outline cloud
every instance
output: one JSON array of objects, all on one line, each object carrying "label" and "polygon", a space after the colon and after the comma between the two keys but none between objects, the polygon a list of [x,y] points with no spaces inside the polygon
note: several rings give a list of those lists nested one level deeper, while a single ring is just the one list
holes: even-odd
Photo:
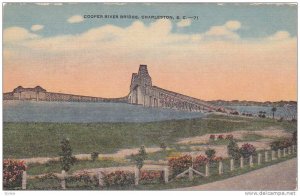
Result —
[{"label": "cloud", "polygon": [[38,31],[43,29],[45,27],[42,25],[35,24],[37,25],[32,25],[31,28],[32,31]]},{"label": "cloud", "polygon": [[3,33],[3,37],[4,43],[14,42],[28,40],[36,38],[40,37],[39,36],[35,34],[31,33],[26,29],[19,27],[9,27],[11,28],[6,28]]},{"label": "cloud", "polygon": [[[172,31],[173,25],[170,20],[158,20],[149,24],[145,24],[141,21],[133,21],[128,27],[121,27],[113,25],[106,25],[90,29],[82,33],[74,35],[62,35],[46,37],[39,36],[21,27],[13,27],[4,29],[4,44],[3,48],[4,60],[4,77],[5,91],[9,91],[21,83],[25,86],[33,86],[38,84],[50,90],[106,97],[115,97],[127,95],[131,72],[136,71],[138,64],[143,63],[148,64],[151,75],[155,80],[154,85],[204,99],[250,99],[263,100],[294,99],[296,95],[297,41],[296,37],[291,37],[287,31],[280,31],[272,35],[262,38],[245,39],[240,37],[237,30],[243,26],[238,22],[227,22],[221,25],[211,27],[205,32],[199,32],[187,34],[176,33]],[[191,88],[185,88],[188,83]],[[79,80],[83,81],[78,84]]]},{"label": "cloud", "polygon": [[238,21],[227,21],[224,25],[218,26],[212,26],[208,31],[204,33],[204,36],[209,40],[213,39],[224,40],[236,40],[240,38],[240,37],[235,31],[241,28],[241,23]]},{"label": "cloud", "polygon": [[290,36],[289,32],[285,31],[277,31],[276,33],[268,37],[269,40],[278,41],[285,40],[289,38],[290,38]]},{"label": "cloud", "polygon": [[74,15],[69,18],[67,20],[68,23],[79,23],[84,21],[84,18],[80,15]]},{"label": "cloud", "polygon": [[191,25],[192,20],[190,19],[184,19],[182,20],[177,23],[177,27],[186,27]]},{"label": "cloud", "polygon": [[227,21],[224,26],[228,29],[232,31],[235,31],[241,28],[241,23],[238,21]]}]

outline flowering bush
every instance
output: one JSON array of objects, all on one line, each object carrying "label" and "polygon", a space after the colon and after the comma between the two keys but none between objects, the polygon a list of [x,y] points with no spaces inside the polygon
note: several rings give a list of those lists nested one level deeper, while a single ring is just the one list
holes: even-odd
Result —
[{"label": "flowering bush", "polygon": [[22,174],[26,169],[26,167],[23,161],[20,161],[7,159],[3,161],[3,183],[4,189],[13,189],[17,187],[21,187],[22,183]]},{"label": "flowering bush", "polygon": [[231,140],[233,139],[233,135],[231,134],[227,135],[226,135],[225,139],[230,140]]},{"label": "flowering bush", "polygon": [[240,153],[242,157],[243,156],[245,158],[247,158],[251,156],[251,155],[255,155],[256,153],[256,148],[252,145],[248,143],[245,143],[245,145],[244,143],[240,149]]},{"label": "flowering bush", "polygon": [[222,157],[218,157],[214,156],[211,160],[213,162],[218,162],[223,160],[223,158]]},{"label": "flowering bush", "polygon": [[88,173],[86,172],[82,172],[84,173],[76,174],[77,175],[67,177],[66,179],[67,183],[68,181],[71,182],[84,182],[86,184],[94,184],[98,182],[95,182],[93,177],[88,175]]},{"label": "flowering bush", "polygon": [[172,170],[174,175],[176,175],[182,172],[192,166],[192,156],[190,155],[183,155],[185,156],[171,158],[168,160],[168,164],[169,166]]},{"label": "flowering bush", "polygon": [[53,173],[46,173],[46,174],[41,176],[37,176],[36,179],[38,179],[43,182],[44,181],[48,180],[49,179],[60,181],[59,177],[58,177]]},{"label": "flowering bush", "polygon": [[204,165],[208,162],[208,158],[202,155],[200,155],[196,157],[193,164],[194,168],[199,168],[199,167]]},{"label": "flowering bush", "polygon": [[211,140],[215,140],[216,136],[214,135],[210,135],[209,139]]},{"label": "flowering bush", "polygon": [[222,135],[218,135],[218,140],[223,140],[224,138],[224,136]]},{"label": "flowering bush", "polygon": [[163,172],[161,171],[141,171],[140,175],[140,179],[141,183],[150,183],[148,182],[152,183],[159,182],[163,179]]},{"label": "flowering bush", "polygon": [[135,179],[134,174],[134,173],[122,171],[114,171],[116,172],[112,172],[106,175],[104,175],[103,179],[105,186],[109,187],[114,186],[128,186],[134,184]]},{"label": "flowering bush", "polygon": [[282,139],[274,141],[270,144],[270,146],[272,150],[276,150],[280,149],[281,150],[290,146],[294,144],[293,143],[292,139],[284,138],[286,139]]}]

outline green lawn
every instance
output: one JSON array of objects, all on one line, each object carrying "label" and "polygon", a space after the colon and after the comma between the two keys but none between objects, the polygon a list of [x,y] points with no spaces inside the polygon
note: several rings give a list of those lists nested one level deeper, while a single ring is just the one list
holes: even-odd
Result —
[{"label": "green lawn", "polygon": [[[3,125],[3,152],[4,158],[22,158],[42,156],[58,156],[60,149],[60,140],[65,137],[69,138],[73,149],[74,154],[85,153],[90,153],[96,151],[100,153],[111,153],[123,148],[127,148],[138,147],[142,145],[149,147],[155,146],[159,147],[160,143],[164,142],[168,146],[174,144],[178,139],[186,137],[198,136],[209,133],[229,132],[236,130],[258,130],[269,127],[281,127],[288,131],[294,131],[297,127],[296,123],[288,122],[278,122],[271,119],[255,119],[232,116],[210,115],[208,118],[202,119],[172,120],[168,121],[145,123],[5,123]],[[235,121],[226,121],[217,119],[242,120],[241,122]]]},{"label": "green lawn", "polygon": [[254,134],[248,134],[243,137],[243,140],[246,141],[254,141],[259,140],[265,138],[263,136],[256,134],[252,133]]}]

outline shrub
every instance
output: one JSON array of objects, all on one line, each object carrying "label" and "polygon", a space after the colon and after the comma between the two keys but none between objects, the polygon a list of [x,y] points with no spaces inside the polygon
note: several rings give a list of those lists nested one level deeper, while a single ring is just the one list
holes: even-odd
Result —
[{"label": "shrub", "polygon": [[208,158],[202,155],[200,155],[196,157],[193,164],[194,168],[199,168],[199,167],[204,165],[208,163]]},{"label": "shrub", "polygon": [[239,148],[236,141],[234,140],[230,140],[229,144],[227,146],[227,151],[229,156],[236,160],[240,158],[241,155],[240,154]]},{"label": "shrub", "polygon": [[192,166],[192,156],[190,155],[186,155],[179,157],[175,157],[168,160],[168,164],[171,169],[172,169],[173,173],[173,175],[176,175],[184,171],[190,167]]},{"label": "shrub", "polygon": [[55,174],[51,172],[52,173],[47,173],[44,175],[40,177],[38,177],[39,180],[43,182],[44,181],[48,180],[48,179],[60,181],[60,180]]},{"label": "shrub", "polygon": [[245,145],[244,143],[240,149],[240,152],[241,156],[245,157],[243,158],[248,158],[252,155],[255,155],[256,153],[256,148],[252,145],[248,143],[245,143]]},{"label": "shrub", "polygon": [[26,169],[26,167],[23,161],[20,161],[7,159],[3,161],[3,183],[4,189],[14,189],[18,187],[21,187],[22,183],[22,174]]},{"label": "shrub", "polygon": [[223,160],[223,158],[221,157],[213,157],[211,161],[214,162],[218,162]]},{"label": "shrub", "polygon": [[134,155],[132,155],[132,156],[135,161],[136,165],[139,170],[143,167],[144,163],[144,159],[145,161],[147,157],[147,154],[145,150],[145,147],[143,146],[141,146],[138,154]]},{"label": "shrub", "polygon": [[233,139],[233,135],[231,134],[227,135],[226,135],[225,139],[230,140],[231,140]]},{"label": "shrub", "polygon": [[93,152],[92,151],[91,156],[92,161],[96,161],[98,157],[99,153],[97,152]]},{"label": "shrub", "polygon": [[86,184],[87,185],[97,185],[98,181],[97,183],[97,177],[96,179],[89,175],[88,174],[87,172],[82,172],[84,173],[77,174],[73,176],[68,176],[66,179],[67,182],[82,182]]},{"label": "shrub", "polygon": [[161,171],[141,171],[140,175],[140,179],[141,183],[155,183],[159,182],[163,180],[163,172]]},{"label": "shrub", "polygon": [[209,139],[211,140],[215,140],[216,136],[214,135],[210,135]]},{"label": "shrub", "polygon": [[218,135],[218,140],[223,140],[224,138],[224,136],[222,135]]},{"label": "shrub", "polygon": [[235,115],[239,115],[239,112],[235,111],[231,111],[233,112],[230,112],[230,114]]},{"label": "shrub", "polygon": [[70,170],[71,166],[75,163],[76,160],[74,156],[72,156],[72,149],[70,145],[69,139],[64,138],[61,142],[61,150],[63,150],[59,153],[60,157],[60,160],[62,168],[62,169],[66,171],[66,172]]},{"label": "shrub", "polygon": [[276,140],[272,142],[271,142],[270,146],[272,150],[276,150],[280,149],[281,150],[290,146],[293,144],[293,140],[291,139],[285,138],[283,139]]},{"label": "shrub", "polygon": [[161,143],[160,146],[160,147],[164,152],[166,150],[167,146],[165,143]]},{"label": "shrub", "polygon": [[134,173],[122,171],[114,171],[116,172],[112,172],[106,175],[104,175],[103,179],[104,185],[108,187],[115,186],[128,186],[134,184],[135,180]]},{"label": "shrub", "polygon": [[266,112],[262,111],[259,111],[258,117],[259,116],[261,118],[265,118],[266,116]]},{"label": "shrub", "polygon": [[209,160],[210,160],[215,156],[216,152],[214,149],[207,149],[205,152],[206,155]]}]

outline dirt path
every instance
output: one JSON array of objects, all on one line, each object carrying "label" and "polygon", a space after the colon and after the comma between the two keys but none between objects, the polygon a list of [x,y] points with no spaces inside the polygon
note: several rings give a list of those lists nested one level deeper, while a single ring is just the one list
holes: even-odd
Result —
[{"label": "dirt path", "polygon": [[[127,156],[131,156],[129,155],[138,153],[139,149],[140,148],[133,148],[129,149],[122,149],[116,152],[117,153],[105,154],[99,154],[99,157],[120,158],[124,158]],[[59,157],[36,157],[34,158],[30,158],[18,159],[21,160],[28,164],[31,163],[38,163],[43,164],[49,161],[58,161],[59,159]],[[74,155],[77,159],[82,160],[91,160],[91,154],[76,154],[78,155]],[[146,148],[147,153],[158,152],[156,151],[161,151],[161,148]]]},{"label": "dirt path", "polygon": [[295,158],[290,160],[257,170],[238,176],[223,180],[207,184],[191,187],[176,189],[175,190],[189,191],[196,190],[200,190],[211,191],[209,190],[217,191],[238,190],[242,191],[251,190],[295,190],[297,186],[297,180],[296,182],[297,174],[297,159]]},{"label": "dirt path", "polygon": [[[256,134],[265,137],[272,137],[276,138],[281,137],[290,137],[293,135],[292,134],[281,129],[270,127],[270,128],[262,130],[252,131],[248,131],[244,130],[234,131],[226,133],[215,133],[212,135],[221,135],[225,136],[230,134],[236,139],[243,139],[246,135],[251,134]],[[177,143],[180,144],[203,144],[208,143],[210,139],[209,138],[211,134],[205,134],[205,135],[180,139]]]},{"label": "dirt path", "polygon": [[[247,142],[255,146],[258,150],[263,149],[269,149],[269,144],[272,140],[269,138],[284,137],[291,137],[292,134],[282,130],[271,127],[268,129],[256,131],[248,131],[242,130],[238,131],[234,131],[226,133],[216,133],[213,135],[225,135],[232,134],[234,138],[238,139],[242,139],[248,134],[255,134],[260,135],[264,137],[270,137],[256,141],[251,141]],[[217,156],[227,157],[227,150],[226,146],[222,145],[208,145],[204,147],[195,146],[191,146],[192,150],[197,152],[185,152],[188,153],[204,154],[204,151],[208,148],[215,148]],[[209,138],[210,134],[204,134],[206,135],[180,139],[177,143],[181,145],[206,144],[209,142]],[[115,153],[107,154],[99,154],[99,157],[123,158],[132,154],[136,154],[140,148],[132,148],[130,149],[121,149]],[[25,161],[27,164],[32,163],[39,163],[43,164],[51,160],[59,161],[59,157],[36,157],[32,158],[18,159]],[[74,156],[80,160],[91,160],[90,154],[78,154]],[[155,148],[145,148],[148,153],[156,152],[162,150],[157,147]],[[239,142],[238,145],[242,145],[244,142]]]}]

